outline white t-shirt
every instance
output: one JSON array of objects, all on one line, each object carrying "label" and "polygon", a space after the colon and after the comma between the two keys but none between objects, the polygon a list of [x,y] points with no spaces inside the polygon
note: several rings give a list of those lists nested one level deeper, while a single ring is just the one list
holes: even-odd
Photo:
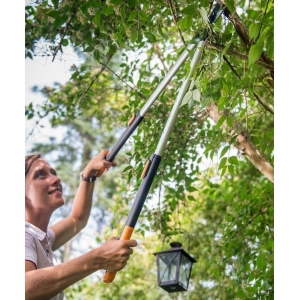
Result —
[{"label": "white t-shirt", "polygon": [[[43,232],[42,230],[30,223],[25,221],[25,260],[31,261],[35,264],[37,269],[48,267],[55,265],[58,265],[54,254],[52,250],[52,247],[54,243],[55,237],[54,232],[49,228],[47,229],[47,233]],[[62,292],[50,299],[53,300],[64,300],[64,293]]]}]

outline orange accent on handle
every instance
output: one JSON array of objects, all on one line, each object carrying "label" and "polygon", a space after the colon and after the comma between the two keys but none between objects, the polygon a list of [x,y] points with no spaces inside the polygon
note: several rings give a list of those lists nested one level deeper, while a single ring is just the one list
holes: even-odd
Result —
[{"label": "orange accent on handle", "polygon": [[[133,228],[129,226],[125,226],[123,230],[122,235],[121,234],[120,240],[129,240],[131,236],[134,229],[135,228]],[[103,281],[105,283],[111,283],[114,279],[116,275],[116,272],[107,272],[104,274]]]},{"label": "orange accent on handle", "polygon": [[146,175],[150,162],[150,160],[147,161],[142,173],[141,177],[144,178]]},{"label": "orange accent on handle", "polygon": [[134,114],[128,122],[128,126],[131,125],[131,124],[135,117],[135,116]]}]

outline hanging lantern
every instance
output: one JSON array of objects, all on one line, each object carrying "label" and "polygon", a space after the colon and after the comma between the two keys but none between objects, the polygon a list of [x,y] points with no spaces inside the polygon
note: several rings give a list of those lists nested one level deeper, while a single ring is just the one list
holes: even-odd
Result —
[{"label": "hanging lantern", "polygon": [[192,264],[197,261],[187,253],[181,248],[183,244],[176,242],[170,243],[171,249],[154,253],[156,257],[157,261],[157,267],[158,285],[169,293],[176,292],[187,291],[192,268]]}]

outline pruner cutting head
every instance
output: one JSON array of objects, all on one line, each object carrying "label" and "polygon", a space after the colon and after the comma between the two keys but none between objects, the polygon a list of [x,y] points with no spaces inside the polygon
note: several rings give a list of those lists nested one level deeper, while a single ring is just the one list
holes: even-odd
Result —
[{"label": "pruner cutting head", "polygon": [[[217,3],[214,8],[212,12],[209,14],[208,19],[210,24],[214,23],[220,16],[224,11],[226,7],[224,6],[222,6],[218,3]],[[207,38],[208,34],[207,30],[206,29],[202,32],[197,32],[196,34],[188,44],[198,44],[201,40],[205,40]]]},{"label": "pruner cutting head", "polygon": [[226,6],[222,6],[218,3],[217,3],[214,8],[212,12],[210,14],[208,18],[209,18],[209,23],[214,23],[224,11],[225,7]]}]

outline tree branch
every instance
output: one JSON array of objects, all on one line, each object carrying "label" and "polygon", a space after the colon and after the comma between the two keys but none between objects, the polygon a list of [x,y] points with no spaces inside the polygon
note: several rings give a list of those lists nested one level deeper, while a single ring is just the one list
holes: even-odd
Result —
[{"label": "tree branch", "polygon": [[[237,33],[240,38],[242,45],[248,55],[249,50],[252,45],[249,38],[249,32],[248,28],[243,22],[241,18],[235,13],[231,13],[227,7],[223,0],[217,0],[218,3],[226,7],[224,14],[233,25]],[[274,62],[272,59],[268,58],[265,52],[262,52],[262,53],[259,59],[268,65],[273,66],[273,70],[270,69],[269,68],[271,77],[274,79]]]},{"label": "tree branch", "polygon": [[[225,52],[228,54],[237,57],[246,61],[248,61],[248,55],[238,52],[230,48]],[[255,63],[268,70],[271,72],[274,72],[274,63],[269,64],[264,61],[260,58],[255,62]],[[225,47],[225,46],[217,44],[207,42],[206,46],[207,48],[217,50],[218,52],[222,52]]]},{"label": "tree branch", "polygon": [[[224,132],[227,128],[229,133],[232,137],[237,133],[238,133],[236,141],[235,147],[241,151],[254,166],[272,182],[274,183],[274,170],[273,166],[269,163],[263,155],[256,147],[253,143],[250,138],[243,129],[242,126],[235,121],[233,128],[229,128],[225,121],[221,126]],[[211,119],[216,123],[217,123],[221,116],[218,111],[216,104],[212,104],[206,108]],[[228,112],[224,111],[225,114],[228,114]]]},{"label": "tree branch", "polygon": [[63,35],[62,33],[61,39],[59,43],[56,48],[55,53],[54,51],[52,62],[54,61],[59,49],[62,49],[62,43],[71,23],[71,22],[77,11],[77,7],[78,7],[77,5],[73,13],[66,24],[65,29],[64,27]]},{"label": "tree branch", "polygon": [[[105,68],[105,66],[102,66],[99,71],[94,77],[88,86],[84,91],[77,102],[77,104],[80,102],[87,92],[91,87],[103,71]],[[113,55],[114,54],[110,54],[108,57],[106,64],[108,64],[108,63],[111,59]]]},{"label": "tree branch", "polygon": [[185,46],[186,44],[186,43],[179,27],[178,28],[177,18],[175,14],[175,10],[173,4],[172,5],[172,0],[166,0],[167,3],[170,9],[173,19],[173,21],[179,33],[181,40],[182,41]]},{"label": "tree branch", "polygon": [[[263,102],[255,92],[252,93],[258,102],[268,111],[272,114],[274,115],[274,109],[269,106]],[[232,71],[238,78],[240,81],[241,79],[241,78],[237,72],[236,72],[234,68],[225,56],[224,54],[223,57],[225,61],[228,65]]]}]

